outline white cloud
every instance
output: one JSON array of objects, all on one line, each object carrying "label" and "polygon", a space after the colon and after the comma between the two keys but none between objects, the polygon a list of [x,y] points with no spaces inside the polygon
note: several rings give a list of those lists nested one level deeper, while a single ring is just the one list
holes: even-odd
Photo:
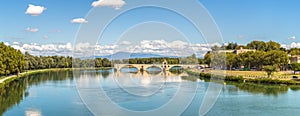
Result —
[{"label": "white cloud", "polygon": [[288,49],[295,48],[300,48],[300,43],[294,42],[290,43],[292,44],[281,44],[281,47]]},{"label": "white cloud", "polygon": [[117,44],[122,45],[130,45],[132,43],[128,41],[123,41]]},{"label": "white cloud", "polygon": [[88,21],[86,19],[82,18],[77,18],[73,19],[69,22],[74,23],[88,23]]},{"label": "white cloud", "polygon": [[287,39],[289,39],[293,40],[296,39],[296,36],[292,36]]},{"label": "white cloud", "polygon": [[75,50],[78,51],[83,51],[89,48],[90,48],[90,44],[88,43],[79,43],[75,46]]},{"label": "white cloud", "polygon": [[[130,42],[120,42],[122,43],[129,44],[125,47],[121,47],[123,46],[119,44],[103,45],[95,45],[95,46],[89,43],[79,43],[74,46],[75,51],[73,51],[73,46],[71,43],[61,44],[46,44],[42,45],[34,43],[28,44],[24,44],[16,42],[14,42],[11,46],[23,52],[29,52],[30,54],[37,55],[49,55],[72,56],[76,57],[89,56],[93,56],[91,55],[101,56],[110,55],[119,52],[142,53],[143,53],[163,55],[164,56],[188,56],[194,53],[196,53],[198,57],[203,57],[203,56],[206,52],[210,50],[211,47],[219,44],[191,44],[187,42],[176,40],[176,41],[154,40],[144,40],[134,45],[131,43],[129,46]],[[298,46],[300,47],[300,42]]]},{"label": "white cloud", "polygon": [[126,4],[124,0],[97,0],[99,1],[94,1],[92,4],[93,7],[100,7],[105,6],[112,7],[116,10],[120,9],[122,6]]},{"label": "white cloud", "polygon": [[33,28],[27,27],[25,30],[25,31],[30,32],[38,32],[40,30],[37,28]]},{"label": "white cloud", "polygon": [[9,46],[10,44],[8,42],[4,42],[5,45]]},{"label": "white cloud", "polygon": [[14,43],[10,46],[12,47],[19,50],[24,53],[24,52],[28,52],[33,55],[42,55],[44,56],[51,55],[70,56],[72,55],[72,47],[71,43],[61,44],[47,44],[41,45],[34,43],[28,44],[24,44],[16,42],[12,42]]},{"label": "white cloud", "polygon": [[13,45],[19,45],[21,43],[17,42],[13,42]]},{"label": "white cloud", "polygon": [[197,53],[198,57],[202,57],[207,51],[209,51],[212,46],[218,44],[210,44],[212,45],[204,44],[190,44],[190,43],[178,40],[174,41],[168,42],[164,40],[144,40],[139,43],[139,44],[135,46],[127,47],[127,51],[124,52],[144,53],[146,53],[157,54],[165,56],[188,56],[195,53],[196,55]]},{"label": "white cloud", "polygon": [[30,4],[29,4],[27,9],[25,13],[26,14],[28,14],[32,16],[37,16],[43,13],[44,10],[46,10],[46,8],[42,6],[37,6]]},{"label": "white cloud", "polygon": [[293,42],[290,44],[290,48],[300,48],[300,43]]}]

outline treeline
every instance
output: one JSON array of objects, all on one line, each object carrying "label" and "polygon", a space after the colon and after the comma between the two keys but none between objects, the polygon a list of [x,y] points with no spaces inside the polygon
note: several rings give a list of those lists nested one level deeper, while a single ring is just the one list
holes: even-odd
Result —
[{"label": "treeline", "polygon": [[78,68],[83,68],[98,67],[96,68],[103,67],[111,67],[112,65],[111,61],[108,61],[110,60],[106,58],[100,59],[102,58],[90,59],[85,59],[75,58],[73,61],[73,58],[69,56],[33,56],[29,54],[26,51],[25,56],[25,70],[45,69],[52,68],[73,68],[71,67]]},{"label": "treeline", "polygon": [[25,71],[26,70],[46,69],[51,68],[69,68],[76,67],[80,68],[89,67],[111,67],[111,60],[110,62],[107,58],[101,59],[102,58],[92,59],[87,59],[83,60],[78,58],[75,58],[73,63],[73,58],[68,56],[67,57],[61,56],[35,56],[31,55],[27,52],[23,55],[20,50],[17,50],[9,46],[6,46],[2,41],[0,44],[0,76],[13,74],[17,74]]},{"label": "treeline", "polygon": [[228,45],[224,45],[220,47],[216,46],[212,47],[212,50],[222,49],[225,50],[236,50],[241,48],[241,47],[245,49],[255,49],[260,51],[264,51],[279,50],[286,51],[286,49],[281,47],[282,46],[278,43],[273,41],[263,42],[265,41],[258,41],[254,40],[256,41],[252,41],[245,46],[246,45],[240,45],[236,43],[231,43],[233,42],[226,44]]},{"label": "treeline", "polygon": [[[229,43],[228,45],[224,45],[218,48],[219,47],[214,47],[212,48],[216,50],[221,49],[232,50],[236,50],[241,49],[238,47],[241,47],[250,49],[254,49],[257,51],[251,51],[238,54],[230,53],[226,53],[226,67],[228,69],[238,69],[243,67],[246,70],[254,69],[259,70],[263,70],[264,65],[265,66],[273,66],[281,70],[285,70],[290,67],[288,65],[289,58],[287,54],[300,55],[300,49],[294,48],[290,50],[286,50],[285,48],[281,48],[280,44],[272,41],[267,42],[259,41],[252,41],[245,46],[241,45],[237,45],[236,43]],[[212,55],[209,51],[205,56],[204,58],[204,62],[208,64],[210,64]],[[220,55],[220,57],[214,57],[215,59],[213,60],[217,60],[225,57],[225,56]]]},{"label": "treeline", "polygon": [[72,59],[71,57],[55,56],[36,56],[30,55],[27,51],[25,54],[25,70],[33,70],[38,69],[55,68],[71,68],[72,66]]}]

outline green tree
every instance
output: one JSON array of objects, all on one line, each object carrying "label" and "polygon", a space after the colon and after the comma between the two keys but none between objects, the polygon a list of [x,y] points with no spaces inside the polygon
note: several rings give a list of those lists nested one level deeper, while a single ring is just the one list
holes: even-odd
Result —
[{"label": "green tree", "polygon": [[280,67],[280,71],[281,70],[287,65],[288,61],[288,57],[287,53],[282,51],[276,50],[271,50],[273,51],[266,52],[265,60],[264,64],[267,65],[274,65]]},{"label": "green tree", "polygon": [[295,75],[296,71],[300,71],[300,63],[292,63],[290,66],[291,70],[295,71],[294,72]]},{"label": "green tree", "polygon": [[106,58],[105,57],[102,61],[103,68],[104,67],[111,67],[111,62]]},{"label": "green tree", "polygon": [[210,67],[211,63],[211,55],[209,51],[206,55],[205,53],[204,59],[204,63],[209,65]]},{"label": "green tree", "polygon": [[277,50],[281,49],[280,48],[280,44],[276,42],[272,41],[270,41],[266,43],[267,47],[266,51]]},{"label": "green tree", "polygon": [[232,42],[228,43],[228,45],[226,46],[226,50],[233,50],[237,48],[238,44],[237,43],[233,43]]},{"label": "green tree", "polygon": [[236,54],[231,53],[227,53],[226,56],[226,64],[229,69],[230,70],[231,70],[233,66],[236,62],[235,57],[236,59]]},{"label": "green tree", "polygon": [[262,51],[256,51],[252,57],[253,59],[251,64],[257,68],[257,70],[260,70],[261,71],[265,62],[265,58],[266,52]]},{"label": "green tree", "polygon": [[269,78],[273,73],[277,71],[277,67],[275,66],[264,66],[264,70],[267,74]]},{"label": "green tree", "polygon": [[291,56],[296,55],[300,55],[300,49],[298,48],[292,48],[288,51],[289,53],[289,54],[293,55]]},{"label": "green tree", "polygon": [[6,46],[2,41],[0,44],[0,62],[0,75],[18,74],[18,73],[22,72],[25,66],[24,56],[20,51],[13,48],[9,46]]},{"label": "green tree", "polygon": [[267,46],[265,42],[261,41],[253,41],[247,44],[247,46],[248,48],[253,49],[265,51],[267,48]]}]

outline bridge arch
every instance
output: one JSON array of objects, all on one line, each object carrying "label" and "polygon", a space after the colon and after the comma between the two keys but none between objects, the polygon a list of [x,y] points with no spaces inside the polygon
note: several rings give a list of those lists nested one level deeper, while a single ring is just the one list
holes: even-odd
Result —
[{"label": "bridge arch", "polygon": [[176,69],[174,70],[179,69],[184,69],[184,67],[179,65],[174,65],[170,67],[169,66],[169,70],[171,70]]},{"label": "bridge arch", "polygon": [[[152,65],[145,68],[145,70],[149,72],[151,71],[158,72],[163,71],[162,67],[157,65]],[[151,68],[154,69],[154,70],[150,70]],[[159,70],[155,70],[156,69],[154,68],[158,69]]]},{"label": "bridge arch", "polygon": [[122,65],[115,68],[120,71],[123,69],[128,68],[133,68],[137,69],[138,72],[140,69],[139,67],[129,64],[125,64],[127,65]]}]

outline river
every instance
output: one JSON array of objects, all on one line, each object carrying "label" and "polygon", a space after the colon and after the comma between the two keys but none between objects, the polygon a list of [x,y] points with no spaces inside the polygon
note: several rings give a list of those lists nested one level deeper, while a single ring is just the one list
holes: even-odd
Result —
[{"label": "river", "polygon": [[[180,87],[183,91],[184,95],[180,96],[189,95],[195,95],[187,109],[181,115],[185,116],[198,115],[199,109],[208,86],[211,82],[199,79],[197,77],[187,76],[179,77],[183,74],[175,74],[170,72],[164,73],[153,71],[153,73],[127,72],[126,71],[115,73],[111,70],[92,70],[85,72],[79,72],[75,74],[71,71],[54,71],[31,75],[26,77],[15,80],[0,89],[0,115],[9,116],[34,115],[39,115],[52,116],[57,115],[88,116],[93,115],[93,111],[89,110],[86,106],[88,100],[82,100],[79,94],[78,85],[82,84],[80,80],[87,78],[92,78],[99,82],[106,95],[114,103],[121,108],[133,111],[145,111],[158,109],[170,104],[170,100],[174,98],[178,93]],[[300,87],[294,86],[295,87],[265,85],[249,84],[228,82],[223,87],[221,92],[217,100],[212,108],[206,115],[293,115],[300,114]],[[100,98],[105,96],[94,96],[94,98]],[[114,115],[120,115],[116,112],[111,114]],[[171,106],[172,109],[180,106]],[[165,115],[173,111],[167,111]],[[102,105],[103,109],[106,107]],[[180,99],[176,101],[180,102]]]}]

